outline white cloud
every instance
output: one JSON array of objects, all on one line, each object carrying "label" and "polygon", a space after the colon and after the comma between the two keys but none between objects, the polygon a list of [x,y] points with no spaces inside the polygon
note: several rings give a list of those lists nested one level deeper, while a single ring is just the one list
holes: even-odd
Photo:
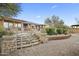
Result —
[{"label": "white cloud", "polygon": [[57,5],[53,5],[51,8],[53,9],[57,7]]},{"label": "white cloud", "polygon": [[41,16],[36,16],[36,18],[41,18]]}]

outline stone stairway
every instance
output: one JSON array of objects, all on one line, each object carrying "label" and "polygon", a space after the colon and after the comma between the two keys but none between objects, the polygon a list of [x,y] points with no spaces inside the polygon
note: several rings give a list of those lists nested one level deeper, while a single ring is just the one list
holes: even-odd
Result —
[{"label": "stone stairway", "polygon": [[39,40],[37,40],[32,37],[33,35],[32,33],[30,37],[29,34],[25,33],[19,33],[21,34],[17,34],[16,39],[16,41],[17,45],[16,43],[17,49],[19,49],[25,47],[27,47],[35,45],[40,43]]},{"label": "stone stairway", "polygon": [[17,33],[11,36],[3,36],[2,40],[3,39],[1,42],[2,42],[1,45],[1,51],[0,49],[2,55],[3,54],[8,54],[13,52],[19,49],[20,49],[32,46],[40,44],[42,41],[42,40],[46,39],[41,37],[42,36],[38,36],[41,34],[34,32],[24,32],[22,33]]}]

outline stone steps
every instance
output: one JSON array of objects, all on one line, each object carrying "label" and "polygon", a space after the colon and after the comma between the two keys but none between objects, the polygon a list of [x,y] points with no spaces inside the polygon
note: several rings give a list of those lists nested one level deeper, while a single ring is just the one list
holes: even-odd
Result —
[{"label": "stone steps", "polygon": [[[39,44],[39,40],[34,40],[36,39],[32,40],[28,40],[28,36],[27,38],[28,35],[27,35],[23,33],[16,36],[18,37],[16,39],[17,43],[17,49],[20,48],[32,46],[38,44]],[[31,33],[31,35],[32,35],[32,34]],[[31,36],[29,36],[29,37],[30,37]]]}]

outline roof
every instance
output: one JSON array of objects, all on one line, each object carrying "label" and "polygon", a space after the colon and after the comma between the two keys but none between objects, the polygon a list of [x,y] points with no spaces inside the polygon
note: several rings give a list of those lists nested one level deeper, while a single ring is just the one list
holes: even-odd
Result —
[{"label": "roof", "polygon": [[9,17],[4,17],[3,19],[7,21],[13,21],[18,22],[22,22],[22,20],[17,19]]},{"label": "roof", "polygon": [[23,23],[28,24],[40,25],[46,25],[44,24],[39,24],[27,21],[23,21]]},{"label": "roof", "polygon": [[18,22],[22,22],[26,24],[30,24],[39,25],[46,25],[44,24],[39,24],[27,21],[18,19],[13,18],[9,17],[4,17],[4,20],[14,21]]},{"label": "roof", "polygon": [[79,26],[79,25],[71,25],[74,26]]}]

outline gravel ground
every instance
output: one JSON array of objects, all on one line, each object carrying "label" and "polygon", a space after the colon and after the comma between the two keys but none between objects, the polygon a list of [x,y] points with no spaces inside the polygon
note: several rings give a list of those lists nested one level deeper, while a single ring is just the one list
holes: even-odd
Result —
[{"label": "gravel ground", "polygon": [[79,34],[72,34],[72,35],[69,39],[59,40],[53,40],[49,41],[46,43],[37,45],[32,47],[24,48],[22,50],[20,49],[16,51],[11,53],[10,55],[15,56],[79,56]]}]

